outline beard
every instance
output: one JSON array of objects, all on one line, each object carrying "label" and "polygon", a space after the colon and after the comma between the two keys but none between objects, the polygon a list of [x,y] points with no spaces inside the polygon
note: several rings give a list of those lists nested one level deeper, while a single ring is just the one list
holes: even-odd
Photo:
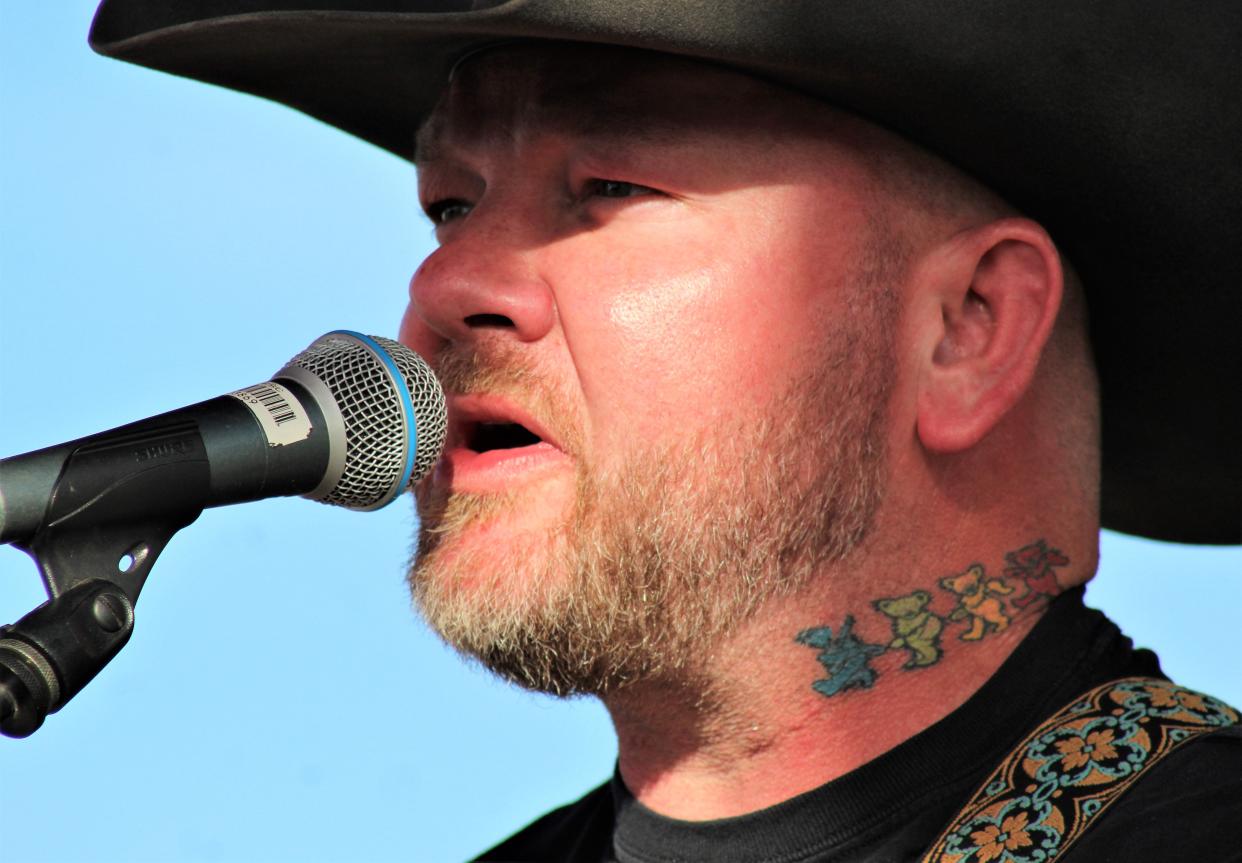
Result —
[{"label": "beard", "polygon": [[890,339],[860,321],[850,332],[840,332],[804,374],[767,403],[758,417],[715,416],[675,443],[650,444],[630,453],[612,470],[593,464],[581,447],[580,423],[563,409],[574,402],[553,391],[512,350],[450,349],[436,363],[447,390],[505,392],[533,411],[558,434],[577,467],[575,500],[561,523],[506,543],[502,554],[459,546],[462,535],[523,508],[523,495],[455,495],[427,482],[418,489],[419,540],[409,579],[412,595],[424,618],[449,645],[501,676],[528,689],[559,695],[605,695],[644,680],[695,680],[718,644],[772,599],[797,593],[826,565],[844,559],[865,537],[882,492],[884,418],[893,375]]}]

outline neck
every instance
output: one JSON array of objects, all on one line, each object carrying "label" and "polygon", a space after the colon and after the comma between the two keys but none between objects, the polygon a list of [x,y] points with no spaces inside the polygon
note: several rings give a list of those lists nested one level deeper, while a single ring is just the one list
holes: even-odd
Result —
[{"label": "neck", "polygon": [[911,565],[911,556],[864,548],[814,582],[814,589],[774,603],[719,643],[706,646],[693,671],[680,678],[645,681],[606,697],[618,735],[621,776],[640,802],[662,815],[687,820],[706,820],[739,815],[765,808],[849,773],[936,722],[962,704],[997,670],[1042,614],[1053,595],[1090,577],[1095,565],[1094,546],[1072,549],[1034,534],[992,549],[944,550],[931,563]]}]

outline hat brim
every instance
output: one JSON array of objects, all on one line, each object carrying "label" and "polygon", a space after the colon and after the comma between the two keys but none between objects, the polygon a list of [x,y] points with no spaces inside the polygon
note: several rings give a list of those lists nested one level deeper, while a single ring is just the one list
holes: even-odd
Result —
[{"label": "hat brim", "polygon": [[930,4],[913,1],[761,4],[715,0],[630,4],[606,0],[514,0],[489,4],[456,0],[373,0],[346,11],[342,3],[221,0],[172,5],[151,0],[104,0],[91,29],[91,46],[104,55],[261,96],[290,106],[408,159],[412,156],[415,131],[436,99],[457,56],[501,38],[563,40],[644,48],[727,64],[824,99],[884,125],[970,173],[1047,227],[1086,285],[1101,386],[1103,426],[1102,520],[1106,527],[1151,538],[1192,543],[1242,542],[1242,389],[1239,385],[1239,251],[1242,246],[1242,116],[1241,5],[1218,0],[1180,11],[1159,3],[1000,0],[986,4]]}]

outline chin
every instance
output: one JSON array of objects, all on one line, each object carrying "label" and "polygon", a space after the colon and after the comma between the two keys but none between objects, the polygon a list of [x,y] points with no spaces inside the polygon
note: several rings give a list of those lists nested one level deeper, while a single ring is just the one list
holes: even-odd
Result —
[{"label": "chin", "polygon": [[480,604],[507,604],[520,601],[521,595],[532,589],[532,582],[545,581],[549,566],[547,530],[516,529],[512,525],[496,524],[465,530],[450,537],[438,538],[429,550],[420,554],[409,570],[411,585],[416,591],[424,582],[430,589],[462,596],[478,595]]},{"label": "chin", "polygon": [[433,628],[442,633],[453,627],[440,625],[440,618],[480,618],[499,613],[508,616],[513,608],[530,604],[530,594],[546,591],[552,549],[564,519],[551,505],[531,506],[527,495],[520,493],[490,494],[453,494],[429,488],[418,497],[419,527],[416,556],[411,564],[408,578],[413,598]]}]

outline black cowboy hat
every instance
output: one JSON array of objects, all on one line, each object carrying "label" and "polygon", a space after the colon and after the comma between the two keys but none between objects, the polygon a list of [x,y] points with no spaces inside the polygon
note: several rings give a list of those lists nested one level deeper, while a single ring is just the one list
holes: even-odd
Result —
[{"label": "black cowboy hat", "polygon": [[92,26],[91,45],[106,55],[281,102],[409,159],[415,133],[457,58],[485,43],[516,39],[563,40],[637,47],[724,63],[821,98],[890,128],[970,173],[1048,228],[1086,285],[1101,383],[1103,419],[1103,522],[1116,530],[1172,541],[1218,543],[1242,542],[1242,389],[1239,385],[1242,223],[1242,3],[1218,0],[1178,7],[1153,0],[990,0],[930,3],[925,0],[632,0],[194,0],[103,0]]}]

